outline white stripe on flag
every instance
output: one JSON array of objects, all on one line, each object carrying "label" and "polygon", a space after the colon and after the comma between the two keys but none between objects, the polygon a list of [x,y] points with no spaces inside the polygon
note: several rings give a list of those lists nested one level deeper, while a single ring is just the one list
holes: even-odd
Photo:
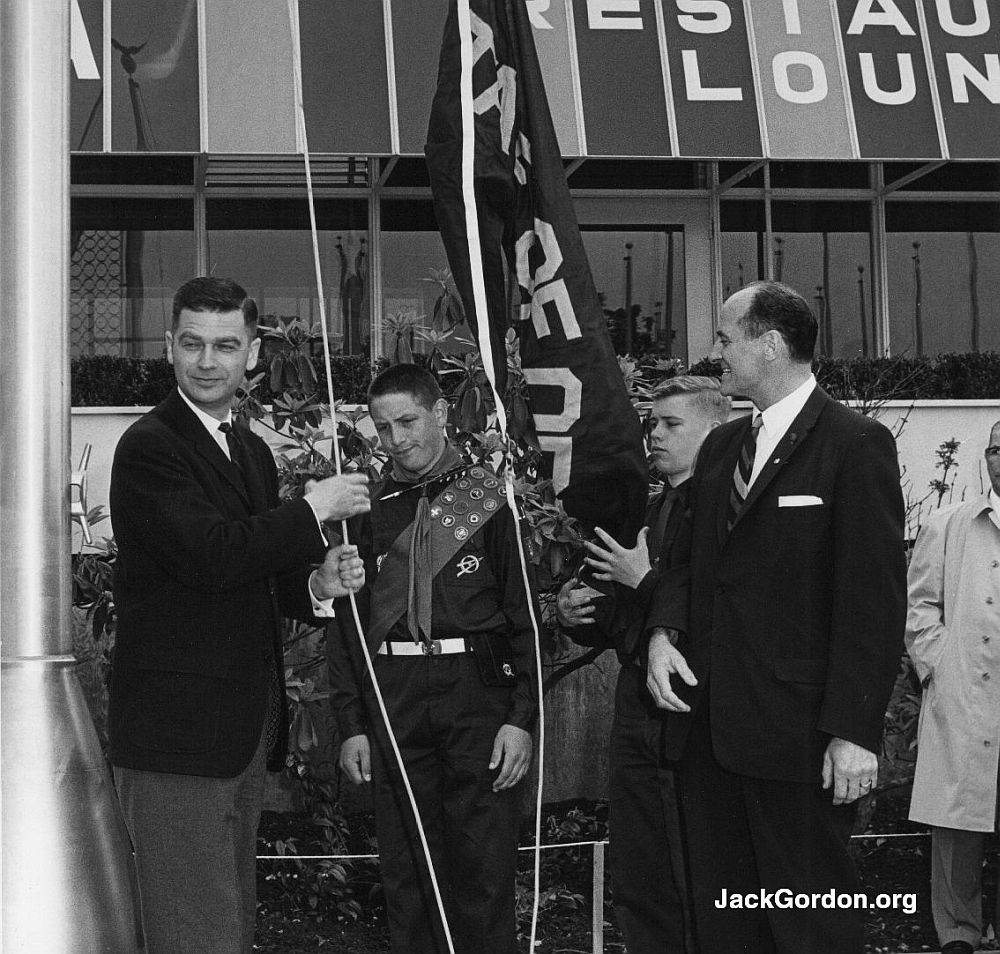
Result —
[{"label": "white stripe on flag", "polygon": [[470,274],[473,290],[476,334],[485,372],[493,391],[501,435],[507,440],[507,424],[505,408],[496,387],[496,372],[490,340],[490,331],[477,209],[474,190],[475,120],[472,80],[473,62],[473,49],[469,0],[457,0],[457,19],[461,45],[461,80],[460,84],[462,127],[462,188],[470,264]]}]

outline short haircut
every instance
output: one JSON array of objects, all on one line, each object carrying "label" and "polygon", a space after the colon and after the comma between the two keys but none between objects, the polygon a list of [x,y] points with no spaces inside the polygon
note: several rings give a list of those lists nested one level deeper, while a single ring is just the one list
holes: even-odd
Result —
[{"label": "short haircut", "polygon": [[374,399],[392,394],[403,394],[411,396],[418,404],[429,409],[444,396],[438,382],[430,372],[415,364],[401,363],[390,367],[376,376],[368,387],[367,398],[369,407]]},{"label": "short haircut", "polygon": [[245,289],[233,280],[205,276],[191,279],[179,288],[173,299],[172,328],[176,329],[181,312],[186,309],[195,312],[206,312],[221,313],[239,310],[243,312],[245,326],[249,327],[252,338],[256,331],[258,316],[257,304],[253,298],[249,297]]},{"label": "short haircut", "polygon": [[745,286],[754,292],[750,305],[738,323],[749,338],[758,338],[767,331],[777,330],[787,344],[790,356],[796,363],[812,363],[818,332],[818,323],[806,300],[797,292],[788,286],[776,281],[758,281]]},{"label": "short haircut", "polygon": [[729,397],[721,393],[719,381],[714,377],[691,375],[680,375],[665,379],[654,388],[651,397],[653,402],[666,398],[677,396],[690,396],[694,404],[713,420],[726,423],[731,410],[731,401]]}]

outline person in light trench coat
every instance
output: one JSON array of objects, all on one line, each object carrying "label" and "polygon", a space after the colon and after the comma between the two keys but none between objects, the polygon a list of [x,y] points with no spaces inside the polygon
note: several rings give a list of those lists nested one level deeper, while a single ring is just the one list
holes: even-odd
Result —
[{"label": "person in light trench coat", "polygon": [[919,723],[917,761],[909,818],[932,826],[932,912],[943,952],[965,954],[978,948],[982,931],[981,876],[984,840],[997,827],[998,757],[1000,753],[1000,421],[993,427],[985,458],[992,488],[987,493],[935,512],[918,537],[908,573],[909,603],[906,644],[924,690]]}]

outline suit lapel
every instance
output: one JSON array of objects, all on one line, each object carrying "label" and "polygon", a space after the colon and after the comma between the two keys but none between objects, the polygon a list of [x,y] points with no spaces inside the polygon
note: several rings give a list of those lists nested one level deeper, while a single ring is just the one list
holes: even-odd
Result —
[{"label": "suit lapel", "polygon": [[245,450],[246,465],[245,482],[253,513],[257,514],[268,510],[268,498],[259,455],[255,449],[255,438],[248,426],[238,420],[234,425],[239,434]]},{"label": "suit lapel", "polygon": [[831,400],[822,389],[817,386],[807,400],[805,404],[771,454],[757,478],[752,485],[734,524],[734,527],[753,506],[770,483],[803,443],[814,426],[826,402]]},{"label": "suit lapel", "polygon": [[243,479],[235,465],[231,462],[218,444],[180,396],[176,389],[161,405],[165,418],[177,433],[192,444],[194,450],[210,464],[221,478],[237,492],[247,508],[251,509],[251,500]]}]

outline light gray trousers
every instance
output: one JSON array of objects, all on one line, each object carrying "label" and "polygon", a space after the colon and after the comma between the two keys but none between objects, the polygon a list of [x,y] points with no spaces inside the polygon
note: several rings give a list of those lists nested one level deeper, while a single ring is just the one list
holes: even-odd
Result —
[{"label": "light gray trousers", "polygon": [[239,776],[229,779],[179,775],[114,767],[117,793],[135,853],[147,954],[251,954],[256,910],[256,834],[262,805],[266,767],[266,745],[263,738],[249,766]]}]

